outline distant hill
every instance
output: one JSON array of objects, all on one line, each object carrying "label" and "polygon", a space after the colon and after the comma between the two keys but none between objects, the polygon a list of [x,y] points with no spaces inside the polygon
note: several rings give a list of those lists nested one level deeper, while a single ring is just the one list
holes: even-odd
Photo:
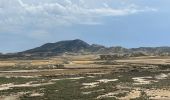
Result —
[{"label": "distant hill", "polygon": [[81,40],[77,39],[75,40],[59,41],[60,42],[52,43],[48,43],[36,48],[22,52],[20,53],[29,54],[41,54],[45,53],[44,54],[46,53],[51,54],[49,53],[54,54],[59,54],[67,52],[77,53],[81,51],[88,51],[88,49],[92,46],[87,43]]},{"label": "distant hill", "polygon": [[169,55],[170,53],[170,47],[142,47],[138,48],[135,48],[129,49],[130,51],[135,52],[143,52],[154,55]]},{"label": "distant hill", "polygon": [[91,45],[79,39],[75,39],[77,40],[71,40],[61,41],[54,43],[48,43],[36,48],[35,48],[21,52],[17,53],[19,55],[27,55],[44,56],[51,56],[60,55],[66,53],[80,53],[97,54],[127,54],[131,54],[135,56],[136,55],[170,55],[170,47],[147,47],[133,48],[129,49],[121,47],[106,47],[101,45],[95,44],[93,44]]}]

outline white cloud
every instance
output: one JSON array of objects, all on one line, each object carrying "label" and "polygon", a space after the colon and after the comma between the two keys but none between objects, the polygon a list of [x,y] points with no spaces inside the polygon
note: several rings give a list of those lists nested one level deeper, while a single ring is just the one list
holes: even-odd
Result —
[{"label": "white cloud", "polygon": [[140,7],[134,4],[129,5],[129,4],[125,6],[125,5],[119,7],[115,7],[111,4],[107,4],[107,0],[103,0],[99,2],[98,0],[93,0],[93,2],[96,1],[96,4],[102,4],[99,6],[95,5],[95,4],[91,5],[86,2],[92,2],[89,0],[47,0],[42,0],[41,2],[34,0],[28,0],[30,1],[24,0],[1,0],[0,3],[0,27],[14,28],[19,27],[19,29],[26,28],[34,29],[38,28],[38,30],[52,28],[63,25],[84,24],[89,24],[93,25],[102,23],[100,21],[101,18],[119,16],[126,16],[132,14],[149,11],[155,11],[155,9],[147,7]]}]

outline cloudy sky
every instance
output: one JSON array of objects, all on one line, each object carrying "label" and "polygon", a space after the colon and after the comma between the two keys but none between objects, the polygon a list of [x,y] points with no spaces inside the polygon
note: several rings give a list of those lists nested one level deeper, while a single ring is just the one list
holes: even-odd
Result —
[{"label": "cloudy sky", "polygon": [[133,47],[148,46],[170,46],[170,5],[170,0],[0,0],[0,52],[15,52],[24,50],[39,46],[45,43],[50,42],[56,42],[61,40],[76,39],[81,39],[90,43],[101,44],[107,46],[123,46],[129,48]]}]

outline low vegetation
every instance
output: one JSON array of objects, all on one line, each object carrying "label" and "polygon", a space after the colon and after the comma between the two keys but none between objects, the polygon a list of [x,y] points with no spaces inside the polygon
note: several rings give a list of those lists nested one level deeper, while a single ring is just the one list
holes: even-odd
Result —
[{"label": "low vegetation", "polygon": [[[31,64],[21,63],[24,65],[15,64],[15,66],[0,67],[0,100],[60,100],[142,100],[159,99],[157,100],[166,99],[170,99],[170,72],[168,64],[147,64],[130,62],[130,63],[113,60],[95,60],[94,63],[77,63],[79,64],[73,63],[67,63],[63,65],[57,64],[41,65],[34,66]],[[77,62],[75,61],[68,61],[71,62]]]}]

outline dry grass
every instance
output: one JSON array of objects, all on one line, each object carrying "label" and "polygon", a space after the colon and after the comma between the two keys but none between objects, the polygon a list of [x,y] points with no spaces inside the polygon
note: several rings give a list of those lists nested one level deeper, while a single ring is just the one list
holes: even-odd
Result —
[{"label": "dry grass", "polygon": [[170,64],[170,58],[166,57],[167,58],[154,57],[156,58],[151,57],[153,58],[149,57],[136,57],[138,58],[133,58],[120,60],[116,60],[117,62],[122,63],[127,63],[140,64]]}]

